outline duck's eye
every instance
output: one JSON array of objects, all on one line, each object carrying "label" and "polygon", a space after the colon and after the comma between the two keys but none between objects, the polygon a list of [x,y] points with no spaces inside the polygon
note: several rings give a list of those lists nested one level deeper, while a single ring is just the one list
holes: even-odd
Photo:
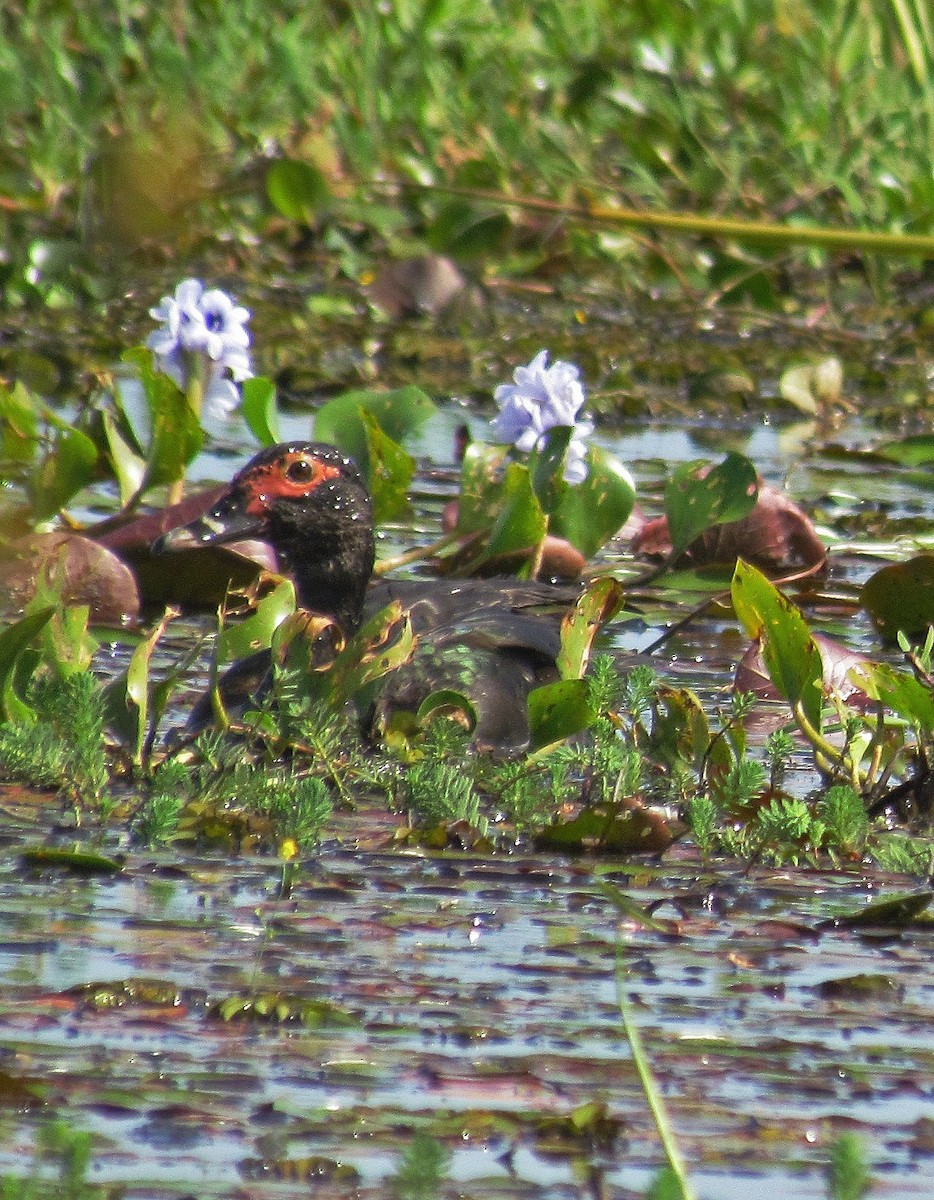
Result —
[{"label": "duck's eye", "polygon": [[292,461],[288,466],[286,471],[286,475],[290,482],[298,484],[305,484],[311,482],[314,477],[314,466],[306,457]]}]

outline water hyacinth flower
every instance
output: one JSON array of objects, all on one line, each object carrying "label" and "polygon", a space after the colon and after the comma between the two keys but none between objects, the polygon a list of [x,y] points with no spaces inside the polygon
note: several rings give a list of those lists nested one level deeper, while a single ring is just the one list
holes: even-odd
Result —
[{"label": "water hyacinth flower", "polygon": [[245,324],[250,318],[249,310],[236,304],[228,294],[220,289],[205,289],[201,281],[191,278],[179,283],[173,296],[165,296],[149,313],[161,325],[148,336],[146,344],[156,357],[158,367],[186,392],[197,379],[203,389],[203,398],[209,412],[218,417],[228,416],[241,401],[237,385],[253,375],[248,350],[251,340]]},{"label": "water hyacinth flower", "polygon": [[500,411],[490,425],[497,440],[512,444],[519,452],[528,453],[544,445],[547,432],[555,426],[570,426],[573,430],[566,457],[563,478],[570,484],[578,484],[587,477],[588,470],[586,460],[587,448],[585,440],[594,430],[593,421],[576,419],[586,399],[577,365],[558,360],[547,367],[548,350],[541,350],[527,366],[520,366],[513,372],[514,383],[497,386],[493,397]]}]

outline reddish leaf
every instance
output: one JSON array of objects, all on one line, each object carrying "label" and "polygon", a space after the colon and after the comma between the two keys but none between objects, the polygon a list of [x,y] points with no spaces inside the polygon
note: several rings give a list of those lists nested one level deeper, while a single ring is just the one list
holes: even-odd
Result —
[{"label": "reddish leaf", "polygon": [[230,589],[244,588],[255,582],[261,572],[278,570],[275,554],[264,542],[245,541],[223,546],[207,546],[160,555],[152,553],[152,544],[162,534],[180,525],[188,523],[208,511],[227,490],[226,484],[189,496],[175,505],[138,517],[98,535],[95,541],[116,552],[134,569],[142,600],[150,606],[176,604],[186,608],[215,609]]},{"label": "reddish leaf", "polygon": [[[873,702],[848,676],[852,667],[872,661],[865,655],[852,650],[831,638],[819,633],[813,633],[813,638],[820,650],[823,667],[823,687],[826,694],[835,693],[851,707],[862,710],[870,707]],[[763,659],[759,642],[753,640],[737,666],[734,678],[734,689],[738,692],[751,692],[760,700],[781,700],[781,696],[771,680]]]},{"label": "reddish leaf", "polygon": [[[715,526],[705,531],[686,550],[681,560],[696,565],[733,562],[738,556],[772,574],[818,568],[826,560],[826,550],[808,516],[784,493],[764,483],[760,488],[756,504],[748,516],[740,520]],[[649,557],[663,558],[672,552],[666,517],[644,520],[634,531],[631,544],[632,552]]]},{"label": "reddish leaf", "polygon": [[35,592],[37,579],[43,571],[61,569],[63,573],[62,599],[66,604],[88,604],[92,624],[118,624],[124,620],[137,618],[140,608],[140,598],[136,582],[131,571],[113,552],[87,537],[65,532],[56,532],[19,539],[11,548],[13,556],[0,564],[0,577],[17,605],[25,605]]}]

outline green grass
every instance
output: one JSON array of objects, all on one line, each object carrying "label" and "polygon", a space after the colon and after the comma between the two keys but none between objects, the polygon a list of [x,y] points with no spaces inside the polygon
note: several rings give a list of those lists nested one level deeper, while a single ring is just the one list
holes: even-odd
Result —
[{"label": "green grass", "polygon": [[[12,0],[0,18],[0,112],[5,134],[0,160],[0,225],[9,252],[2,278],[9,301],[66,300],[82,290],[62,245],[81,231],[177,245],[186,251],[221,228],[258,231],[265,221],[264,161],[283,154],[317,166],[326,186],[315,220],[337,213],[341,224],[396,241],[489,256],[527,268],[546,255],[561,222],[538,227],[532,239],[436,192],[384,196],[374,181],[482,187],[555,199],[755,219],[924,232],[934,212],[932,80],[934,49],[925,8],[908,0],[882,5],[862,0],[745,0],[624,6],[609,0],[547,0],[533,7],[510,0],[399,0],[387,6],[248,0],[234,7],[207,0],[166,9],[135,3],[62,5],[51,0]],[[744,255],[673,239],[653,249],[636,237],[585,230],[556,241],[575,264],[596,256],[684,282],[719,288],[744,266]]]}]

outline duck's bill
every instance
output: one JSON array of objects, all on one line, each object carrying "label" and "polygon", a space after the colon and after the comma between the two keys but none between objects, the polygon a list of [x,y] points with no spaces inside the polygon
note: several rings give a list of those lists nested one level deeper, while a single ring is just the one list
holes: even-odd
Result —
[{"label": "duck's bill", "polygon": [[167,532],[155,541],[152,548],[155,553],[184,550],[258,538],[261,533],[261,523],[257,516],[246,511],[237,499],[228,497],[197,519]]}]

